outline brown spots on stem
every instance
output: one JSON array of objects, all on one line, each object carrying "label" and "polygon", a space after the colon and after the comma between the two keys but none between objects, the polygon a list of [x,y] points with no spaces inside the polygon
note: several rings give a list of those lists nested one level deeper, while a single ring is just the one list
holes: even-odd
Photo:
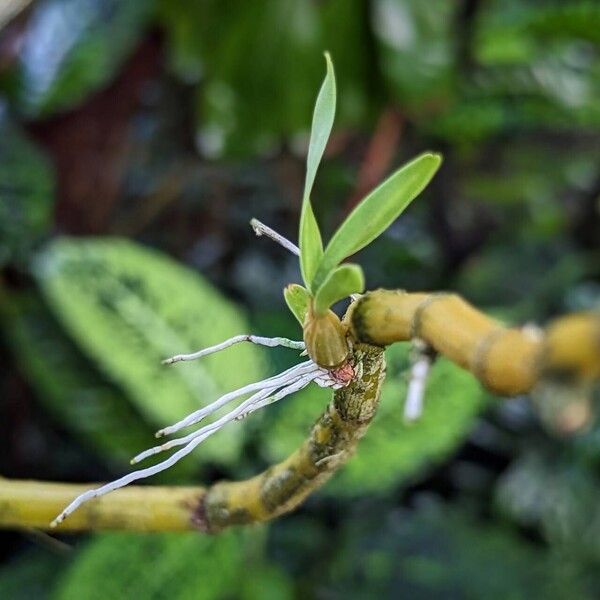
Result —
[{"label": "brown spots on stem", "polygon": [[359,343],[352,350],[352,363],[361,368],[352,370],[355,376],[347,386],[336,391],[333,399],[313,427],[309,436],[301,446],[284,461],[271,467],[262,474],[243,482],[220,482],[209,490],[202,505],[201,522],[211,533],[232,525],[269,520],[293,509],[312,492],[326,482],[332,474],[352,456],[360,439],[364,434],[377,409],[384,370],[383,349]]}]

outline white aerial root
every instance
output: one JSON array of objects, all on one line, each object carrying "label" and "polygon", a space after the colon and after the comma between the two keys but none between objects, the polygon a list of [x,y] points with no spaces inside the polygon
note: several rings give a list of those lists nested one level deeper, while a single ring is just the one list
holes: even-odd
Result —
[{"label": "white aerial root", "polygon": [[[132,472],[112,482],[86,492],[74,499],[51,523],[51,527],[55,527],[85,502],[125,486],[134,481],[154,475],[169,468],[189,454],[202,442],[231,421],[238,420],[303,388],[313,381],[323,387],[340,388],[343,384],[328,371],[318,366],[311,359],[293,367],[277,375],[246,386],[224,395],[209,405],[189,415],[177,423],[159,431],[156,436],[169,434],[199,422],[236,398],[252,394],[235,408],[215,421],[183,437],[172,440],[138,454],[131,462],[135,464],[144,459],[177,446],[184,446],[165,460],[155,465]],[[189,355],[178,355],[164,362],[168,364],[185,360],[192,360],[221,350],[243,341],[247,341],[268,346],[283,346],[295,349],[304,349],[304,343],[283,338],[264,338],[242,334],[215,346]]]},{"label": "white aerial root", "polygon": [[297,256],[300,256],[300,249],[294,244],[286,238],[258,220],[254,218],[250,220],[250,224],[257,236],[265,235],[288,250],[289,251]]},{"label": "white aerial root", "polygon": [[270,338],[251,335],[243,334],[231,338],[221,343],[194,353],[178,355],[168,358],[162,361],[163,364],[168,365],[182,361],[191,361],[220,351],[239,343],[247,341],[259,345],[271,347],[281,346],[293,349],[304,350],[306,345],[301,341],[295,341],[280,337]]},{"label": "white aerial root", "polygon": [[277,387],[287,383],[290,374],[304,374],[313,370],[317,366],[311,361],[305,361],[305,362],[295,366],[277,376],[256,382],[248,385],[224,395],[209,405],[192,413],[180,421],[157,432],[155,437],[160,437],[174,433],[185,427],[195,424],[199,422],[234,399],[249,393],[274,386]]},{"label": "white aerial root", "polygon": [[[280,378],[276,385],[269,383],[265,380],[263,389],[254,394],[231,411],[217,420],[181,438],[175,439],[145,451],[133,458],[131,462],[135,464],[150,456],[177,446],[186,444],[197,437],[203,436],[207,437],[229,422],[240,418],[256,410],[255,406],[266,399],[270,404],[304,387],[321,375],[320,370],[312,361],[308,361],[289,370],[285,378]],[[220,406],[214,407],[220,402],[219,400],[205,408],[206,411],[214,412]],[[300,383],[302,387],[296,387]],[[279,388],[280,392],[275,393]]]},{"label": "white aerial root", "polygon": [[415,340],[414,345],[414,349],[415,355],[412,362],[409,378],[406,400],[404,406],[404,422],[411,423],[417,420],[421,417],[423,410],[425,389],[428,375],[432,364],[432,358],[428,352],[424,343],[419,340]]}]

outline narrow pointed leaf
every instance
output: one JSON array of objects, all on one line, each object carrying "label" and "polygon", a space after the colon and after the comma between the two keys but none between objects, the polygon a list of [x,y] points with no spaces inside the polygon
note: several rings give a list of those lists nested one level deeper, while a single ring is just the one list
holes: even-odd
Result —
[{"label": "narrow pointed leaf", "polygon": [[316,101],[313,117],[310,140],[307,158],[307,166],[304,191],[304,201],[310,197],[317,171],[329,138],[332,129],[336,107],[336,84],[333,66],[330,56],[327,52],[325,55],[327,71]]},{"label": "narrow pointed leaf", "polygon": [[433,153],[424,153],[411,161],[399,169],[361,201],[338,229],[327,246],[313,283],[315,290],[321,285],[331,270],[343,260],[363,248],[380,235],[402,212],[408,205],[427,185],[441,164],[441,155]]},{"label": "narrow pointed leaf", "polygon": [[306,199],[303,204],[300,222],[299,244],[300,252],[300,263],[303,280],[308,289],[312,289],[311,283],[323,256],[323,247],[322,240],[318,225],[311,205],[310,200]]},{"label": "narrow pointed leaf", "polygon": [[345,264],[338,267],[331,272],[319,289],[315,297],[315,309],[317,313],[324,313],[335,303],[353,294],[363,292],[365,283],[362,269],[358,265],[352,264]]},{"label": "narrow pointed leaf", "polygon": [[290,310],[299,322],[301,326],[303,326],[311,297],[308,291],[303,286],[296,284],[289,284],[284,290],[284,298]]},{"label": "narrow pointed leaf", "polygon": [[330,55],[325,54],[327,69],[326,75],[316,100],[311,130],[307,159],[307,166],[300,223],[299,242],[301,253],[300,258],[302,275],[306,286],[311,290],[312,281],[322,257],[323,249],[321,235],[313,211],[310,198],[317,171],[330,135],[334,120],[336,104],[336,87],[334,71]]}]

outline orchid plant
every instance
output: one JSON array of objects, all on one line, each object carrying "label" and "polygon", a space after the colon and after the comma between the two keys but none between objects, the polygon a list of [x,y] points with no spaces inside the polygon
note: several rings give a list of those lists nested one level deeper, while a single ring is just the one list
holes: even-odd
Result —
[{"label": "orchid plant", "polygon": [[244,341],[271,347],[282,346],[308,354],[308,359],[279,374],[228,393],[176,423],[157,432],[157,437],[169,435],[196,424],[238,399],[246,398],[226,414],[186,435],[166,442],[138,454],[131,462],[135,464],[156,454],[182,446],[167,459],[152,466],[132,472],[112,482],[81,494],[52,522],[54,527],[86,501],[167,469],[189,454],[203,441],[233,420],[238,420],[303,388],[313,382],[321,386],[336,389],[348,384],[355,374],[349,361],[351,351],[345,328],[330,307],[341,299],[364,292],[365,280],[360,265],[342,262],[369,244],[381,234],[428,184],[441,164],[441,155],[429,152],[423,153],[400,168],[362,200],[340,226],[325,247],[311,204],[311,196],[317,172],[331,133],[336,109],[336,83],[333,65],[329,54],[325,54],[326,74],[316,100],[309,143],[299,231],[298,247],[258,221],[253,220],[252,225],[258,235],[265,234],[299,256],[303,284],[290,284],[284,291],[285,301],[303,329],[304,341],[295,341],[284,338],[267,338],[251,335],[239,335],[215,346],[190,354],[177,355],[162,362],[167,364],[198,359]]}]

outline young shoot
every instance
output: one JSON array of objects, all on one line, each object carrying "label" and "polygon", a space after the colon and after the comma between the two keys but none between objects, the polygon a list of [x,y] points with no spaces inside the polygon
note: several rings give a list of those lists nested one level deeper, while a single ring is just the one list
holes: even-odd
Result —
[{"label": "young shoot", "polygon": [[306,173],[299,230],[299,251],[301,272],[304,285],[285,288],[284,295],[290,309],[303,328],[308,355],[318,364],[326,368],[336,368],[348,355],[345,348],[345,333],[341,325],[335,327],[332,322],[337,318],[329,308],[338,301],[364,291],[365,282],[362,270],[357,264],[340,264],[380,236],[427,185],[441,164],[441,156],[435,153],[425,152],[400,168],[361,201],[339,227],[325,247],[312,206],[311,197],[317,171],[324,153],[334,122],[337,94],[335,74],[330,56],[326,52],[326,74],[315,103],[306,164]]}]

